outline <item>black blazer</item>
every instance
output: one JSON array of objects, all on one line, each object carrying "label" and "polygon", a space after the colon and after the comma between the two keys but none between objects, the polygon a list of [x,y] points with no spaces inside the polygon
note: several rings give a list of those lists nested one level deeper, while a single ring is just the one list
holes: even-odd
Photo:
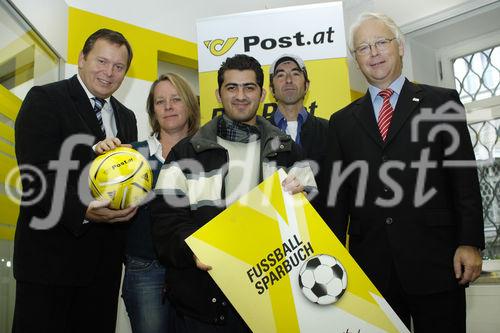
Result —
[{"label": "black blazer", "polygon": [[[83,224],[87,205],[82,203],[78,194],[78,182],[81,176],[86,191],[88,169],[84,170],[95,157],[91,146],[81,144],[74,147],[71,154],[71,159],[79,163],[69,171],[68,179],[62,179],[66,190],[53,197],[57,192],[56,179],[57,173],[50,165],[50,161],[58,160],[64,141],[76,134],[87,134],[94,137],[94,144],[104,138],[90,102],[76,75],[71,78],[43,86],[32,87],[23,102],[15,123],[16,155],[22,176],[26,176],[23,180],[24,201],[31,199],[44,188],[39,176],[29,181],[29,171],[25,166],[34,167],[40,170],[46,183],[46,189],[34,204],[21,205],[16,229],[14,245],[14,276],[19,281],[47,284],[68,285],[86,285],[94,279],[97,266],[105,257],[108,262],[114,262],[116,257],[118,265],[110,265],[109,271],[121,270],[121,259],[123,248],[123,225],[112,225],[92,223]],[[117,136],[122,142],[127,143],[137,140],[136,119],[133,112],[111,97],[111,101],[117,125]],[[33,217],[45,218],[57,204],[62,205],[62,214],[49,215],[55,226],[47,230],[36,230],[29,226]],[[27,195],[31,190],[35,194]]]},{"label": "black blazer", "polygon": [[[457,91],[430,86],[413,84],[406,79],[398,100],[386,142],[381,141],[369,93],[331,116],[329,125],[327,162],[323,169],[322,188],[327,184],[340,185],[340,177],[331,180],[333,162],[342,163],[342,171],[354,163],[358,166],[341,185],[333,208],[324,213],[329,224],[341,241],[345,242],[349,219],[349,251],[378,289],[384,290],[389,279],[390,266],[394,264],[404,290],[409,293],[420,294],[449,290],[457,286],[453,271],[453,255],[458,245],[470,245],[484,248],[482,206],[476,167],[461,168],[449,167],[450,161],[474,161],[474,155],[463,112],[455,112],[447,107],[444,116],[439,119],[417,121],[428,109],[434,111],[443,104],[452,101],[463,110]],[[400,195],[400,200],[389,207],[382,207],[381,199],[388,200]],[[384,162],[392,163],[383,181],[379,173]],[[455,140],[448,132],[458,133],[459,143],[450,151],[445,151]],[[420,168],[418,162],[426,159],[435,164],[426,170]],[[432,141],[427,139],[436,129],[449,129],[450,131],[438,131]],[[412,123],[416,124],[413,133],[418,134],[416,142],[412,142]],[[425,172],[425,186],[419,189],[418,179],[423,178]],[[423,202],[419,194],[433,195]],[[356,205],[357,193],[361,193],[360,200]],[[363,178],[362,172],[366,172],[367,177]],[[358,189],[359,184],[365,191]]]}]

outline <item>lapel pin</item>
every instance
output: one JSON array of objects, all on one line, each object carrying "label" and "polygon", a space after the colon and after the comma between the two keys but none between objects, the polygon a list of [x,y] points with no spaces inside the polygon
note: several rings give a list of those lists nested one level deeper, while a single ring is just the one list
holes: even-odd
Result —
[{"label": "lapel pin", "polygon": [[415,98],[415,96],[412,100],[412,101],[417,102],[421,101],[420,100],[419,98]]}]

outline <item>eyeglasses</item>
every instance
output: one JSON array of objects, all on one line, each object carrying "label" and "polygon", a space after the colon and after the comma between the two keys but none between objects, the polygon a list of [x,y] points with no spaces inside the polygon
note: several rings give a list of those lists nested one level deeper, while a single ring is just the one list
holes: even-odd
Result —
[{"label": "eyeglasses", "polygon": [[377,40],[373,43],[364,43],[359,46],[355,49],[354,48],[354,53],[358,54],[359,55],[364,56],[368,55],[371,51],[373,46],[374,47],[379,51],[384,51],[388,49],[390,42],[398,38],[394,37],[392,38],[382,38]]}]

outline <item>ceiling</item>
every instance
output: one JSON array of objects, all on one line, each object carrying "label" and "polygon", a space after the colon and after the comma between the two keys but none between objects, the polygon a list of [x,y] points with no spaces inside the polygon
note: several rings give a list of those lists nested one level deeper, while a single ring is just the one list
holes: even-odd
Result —
[{"label": "ceiling", "polygon": [[428,46],[434,49],[438,49],[481,36],[496,31],[500,31],[500,1],[487,6],[482,7],[459,16],[451,18],[430,26],[407,34],[406,37]]}]

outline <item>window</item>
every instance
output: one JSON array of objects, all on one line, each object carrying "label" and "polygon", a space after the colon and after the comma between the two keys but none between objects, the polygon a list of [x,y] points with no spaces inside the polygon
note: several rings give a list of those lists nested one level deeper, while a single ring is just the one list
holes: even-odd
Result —
[{"label": "window", "polygon": [[14,148],[14,122],[20,107],[21,101],[32,86],[59,80],[59,58],[11,6],[8,1],[0,1],[0,144],[0,205],[1,209],[0,220],[0,332],[10,332],[12,323],[15,294],[15,283],[12,270],[13,237],[18,213],[18,204],[12,200],[10,194],[19,194],[20,186],[18,182],[19,178],[8,176],[18,174]]},{"label": "window", "polygon": [[39,85],[55,81],[59,79],[59,65],[60,59],[19,14],[10,6],[8,2],[2,1],[0,4],[0,36],[0,84],[21,99],[23,99],[29,89],[34,85]]},{"label": "window", "polygon": [[462,102],[466,103],[491,97],[500,95],[500,45],[464,56],[453,59],[453,66],[456,88],[460,95]]},{"label": "window", "polygon": [[493,119],[469,124],[469,131],[471,134],[475,154],[479,164],[478,170],[482,199],[486,248],[483,254],[486,259],[500,259],[500,142],[499,138],[500,130],[500,118]]},{"label": "window", "polygon": [[486,248],[483,253],[484,259],[500,259],[500,129],[500,45],[484,48],[462,55],[449,58],[451,62],[454,84],[467,111],[468,124],[476,159],[478,163],[478,173],[482,197]]}]

